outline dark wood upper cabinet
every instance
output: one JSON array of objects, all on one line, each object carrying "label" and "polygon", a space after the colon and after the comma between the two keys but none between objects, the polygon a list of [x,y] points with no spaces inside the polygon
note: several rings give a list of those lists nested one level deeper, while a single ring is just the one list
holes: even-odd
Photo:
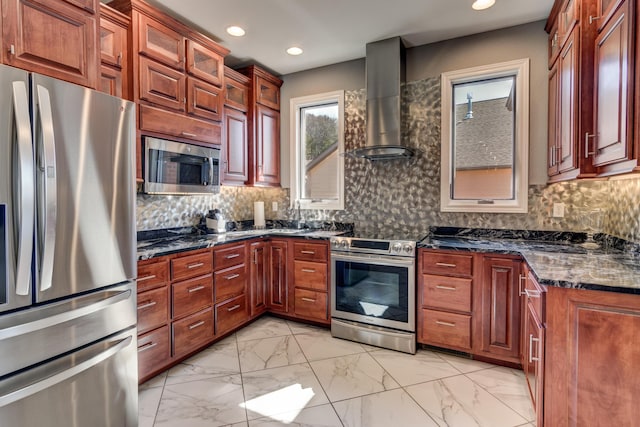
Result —
[{"label": "dark wood upper cabinet", "polygon": [[129,87],[128,64],[128,33],[130,22],[129,17],[111,8],[105,4],[100,3],[100,58],[101,62],[100,73],[100,79],[98,89],[109,94],[127,99],[131,99]]},{"label": "dark wood upper cabinet", "polygon": [[548,110],[548,155],[547,159],[548,169],[548,176],[556,175],[559,171],[559,167],[560,141],[559,137],[560,133],[559,129],[561,125],[558,112],[559,106],[559,86],[560,82],[558,69],[560,68],[557,61],[549,72]]},{"label": "dark wood upper cabinet", "polygon": [[223,113],[223,98],[222,89],[218,87],[192,77],[187,77],[187,112],[191,115],[214,121],[220,121]]},{"label": "dark wood upper cabinet", "polygon": [[187,40],[186,50],[187,60],[187,69],[188,73],[203,80],[219,87],[222,87],[224,80],[224,56],[219,53],[200,44],[192,40]]},{"label": "dark wood upper cabinet", "polygon": [[[99,64],[98,42],[96,38],[98,34],[98,17],[94,14],[98,6],[97,0],[81,0],[71,2],[54,0],[3,0],[2,5],[2,28],[3,62],[9,65],[50,76],[92,88],[98,88]],[[52,43],[52,37],[55,33],[55,39],[61,41]]]},{"label": "dark wood upper cabinet", "polygon": [[184,71],[185,51],[185,39],[181,34],[167,26],[143,14],[138,14],[138,37],[139,53],[143,54],[151,58],[175,69],[180,71]]},{"label": "dark wood upper cabinet", "polygon": [[221,158],[221,180],[224,185],[244,185],[249,178],[248,149],[248,125],[246,113],[225,106],[224,111],[223,134],[223,140]]},{"label": "dark wood upper cabinet", "polygon": [[257,105],[255,109],[255,174],[254,185],[267,185],[278,186],[280,182],[280,113],[265,107],[261,105]]},{"label": "dark wood upper cabinet", "polygon": [[593,161],[596,166],[602,166],[600,173],[604,175],[632,170],[638,165],[634,159],[633,140],[633,115],[629,113],[633,110],[633,49],[631,9],[634,2],[626,0],[619,4],[615,11],[605,23],[598,35],[595,46],[595,75],[594,100],[596,132],[593,143]]}]

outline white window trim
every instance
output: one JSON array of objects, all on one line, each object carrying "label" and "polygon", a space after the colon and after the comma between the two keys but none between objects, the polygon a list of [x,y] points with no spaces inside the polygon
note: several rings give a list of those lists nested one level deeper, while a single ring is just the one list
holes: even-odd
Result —
[{"label": "white window trim", "polygon": [[[476,67],[443,73],[441,79],[442,104],[441,123],[441,212],[480,212],[503,213],[528,213],[529,138],[529,58]],[[490,78],[507,76],[516,74],[516,89],[515,148],[515,198],[511,200],[494,200],[494,204],[481,204],[476,200],[470,200],[450,199],[450,185],[453,172],[451,167],[453,163],[451,147],[452,112],[452,85],[474,81],[480,78]]]},{"label": "white window trim", "polygon": [[[300,209],[319,209],[344,210],[344,95],[344,91],[340,90],[290,99],[290,112],[291,116],[290,125],[290,140],[292,144],[290,152],[290,161],[293,171],[293,179],[291,179],[291,208],[295,207],[297,201],[300,201]],[[337,102],[339,110],[338,115],[338,200],[325,200],[312,202],[310,199],[300,199],[300,190],[299,186],[302,167],[300,160],[299,150],[300,146],[299,136],[300,132],[300,108],[307,107],[330,102]]]}]

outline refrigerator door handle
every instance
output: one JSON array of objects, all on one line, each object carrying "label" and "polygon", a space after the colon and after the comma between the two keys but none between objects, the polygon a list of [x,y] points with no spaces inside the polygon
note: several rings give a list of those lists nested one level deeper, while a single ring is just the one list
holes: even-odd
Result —
[{"label": "refrigerator door handle", "polygon": [[15,126],[16,132],[19,171],[14,168],[14,172],[17,176],[18,185],[14,187],[13,191],[18,194],[19,201],[15,205],[13,214],[14,220],[14,225],[18,230],[16,246],[16,295],[29,295],[31,279],[31,265],[33,246],[33,236],[35,208],[35,195],[33,178],[34,173],[31,126],[29,113],[27,89],[25,81],[12,81]]},{"label": "refrigerator door handle", "polygon": [[54,260],[54,249],[56,238],[57,212],[57,191],[56,172],[55,139],[51,102],[49,92],[45,87],[38,84],[37,88],[39,119],[37,126],[39,133],[36,137],[38,146],[37,147],[39,202],[38,219],[38,237],[40,256],[39,282],[41,291],[51,288],[52,283]]},{"label": "refrigerator door handle", "polygon": [[26,382],[27,384],[23,386],[19,386],[0,395],[0,407],[5,406],[30,396],[67,380],[87,370],[108,359],[130,345],[134,338],[131,335],[114,343],[109,343],[109,347],[105,350],[100,351],[75,360],[74,354],[66,356],[69,360],[69,368],[55,373],[37,382]]}]

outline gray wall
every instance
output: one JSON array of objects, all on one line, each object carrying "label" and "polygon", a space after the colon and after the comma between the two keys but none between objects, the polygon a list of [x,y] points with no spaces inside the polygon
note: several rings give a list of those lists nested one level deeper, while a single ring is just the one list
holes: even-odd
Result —
[{"label": "gray wall", "polygon": [[[530,57],[530,157],[529,184],[545,184],[547,180],[546,158],[547,130],[547,35],[544,29],[544,20],[532,23],[407,49],[407,82],[438,76],[443,72],[523,58]],[[291,98],[342,89],[351,90],[363,88],[365,83],[365,59],[351,61],[283,76],[284,83],[282,87],[281,100],[282,185],[289,188],[289,139],[289,125],[290,121],[289,102]]]}]

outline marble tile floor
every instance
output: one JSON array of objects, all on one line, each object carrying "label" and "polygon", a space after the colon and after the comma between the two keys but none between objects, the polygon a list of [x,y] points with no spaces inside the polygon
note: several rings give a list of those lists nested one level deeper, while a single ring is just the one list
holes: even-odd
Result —
[{"label": "marble tile floor", "polygon": [[414,356],[333,338],[328,330],[267,316],[260,319],[173,368],[141,385],[139,389],[139,427],[210,427],[214,426],[249,427],[294,426],[317,427],[413,427],[445,426],[450,427],[533,427],[535,418],[522,372],[446,354],[421,350]]}]

